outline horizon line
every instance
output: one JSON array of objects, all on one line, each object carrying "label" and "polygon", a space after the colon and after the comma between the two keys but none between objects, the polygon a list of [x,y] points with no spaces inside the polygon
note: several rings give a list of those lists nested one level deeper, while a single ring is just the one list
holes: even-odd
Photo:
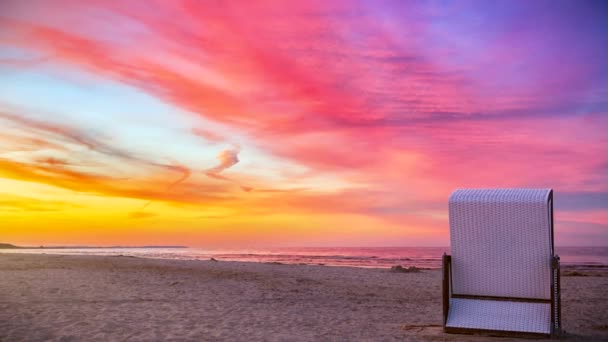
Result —
[{"label": "horizon line", "polygon": [[[37,246],[33,245],[29,246],[20,245],[4,242],[0,242],[0,245],[9,245],[20,248],[27,249],[54,248],[178,248],[183,249],[190,248],[213,249],[261,249],[284,248],[296,249],[297,248],[450,248],[450,246],[427,246],[397,245],[375,246],[266,246],[248,247],[244,246],[224,247],[204,247],[181,245],[98,245],[80,245],[60,244],[46,245],[42,244]],[[608,245],[557,245],[554,247],[571,248],[587,248],[591,247],[600,248],[608,248]]]}]

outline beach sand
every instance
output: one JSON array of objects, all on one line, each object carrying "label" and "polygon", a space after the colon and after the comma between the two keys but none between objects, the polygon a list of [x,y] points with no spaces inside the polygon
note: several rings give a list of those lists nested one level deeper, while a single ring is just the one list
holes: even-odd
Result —
[{"label": "beach sand", "polygon": [[[0,341],[105,341],[122,340],[145,341],[167,340],[180,341],[395,341],[423,340],[436,341],[510,341],[514,339],[482,336],[444,334],[442,330],[441,271],[431,270],[415,273],[394,273],[384,269],[379,269],[230,262],[159,260],[124,257],[0,254]],[[562,276],[563,327],[567,332],[565,340],[608,340],[608,275],[601,271],[580,271],[577,276]]]}]

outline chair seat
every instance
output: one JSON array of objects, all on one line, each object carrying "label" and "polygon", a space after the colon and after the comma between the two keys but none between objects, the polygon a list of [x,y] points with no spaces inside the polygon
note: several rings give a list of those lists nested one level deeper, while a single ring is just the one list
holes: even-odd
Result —
[{"label": "chair seat", "polygon": [[446,327],[453,328],[492,330],[523,332],[545,334],[550,334],[551,316],[551,310],[550,303],[515,302],[505,301],[472,299],[458,298],[451,298]]}]

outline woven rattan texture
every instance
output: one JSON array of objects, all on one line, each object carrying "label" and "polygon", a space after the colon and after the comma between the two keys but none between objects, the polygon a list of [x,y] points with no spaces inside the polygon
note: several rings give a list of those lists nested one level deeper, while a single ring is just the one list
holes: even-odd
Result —
[{"label": "woven rattan texture", "polygon": [[550,210],[548,200],[550,190],[540,189],[465,189],[456,191],[450,196],[449,206],[453,293],[467,295],[550,299],[552,243],[551,236]]}]

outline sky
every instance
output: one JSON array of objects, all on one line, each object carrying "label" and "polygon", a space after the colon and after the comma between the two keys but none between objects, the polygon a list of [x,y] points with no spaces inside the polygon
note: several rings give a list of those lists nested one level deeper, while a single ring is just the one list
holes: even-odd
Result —
[{"label": "sky", "polygon": [[128,245],[173,244],[203,247],[341,246],[449,246],[448,197],[455,188],[531,187],[555,189],[555,244],[565,246],[608,246],[608,3],[604,1],[224,1],[3,0],[0,7],[0,242],[28,245]]}]

